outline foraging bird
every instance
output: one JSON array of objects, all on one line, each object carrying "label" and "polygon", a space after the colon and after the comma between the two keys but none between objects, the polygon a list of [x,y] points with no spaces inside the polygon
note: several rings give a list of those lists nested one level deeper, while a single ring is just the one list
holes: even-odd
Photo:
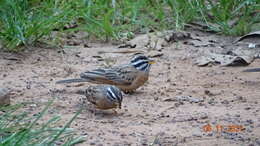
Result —
[{"label": "foraging bird", "polygon": [[85,82],[89,82],[99,84],[105,84],[114,85],[116,86],[126,93],[132,92],[144,84],[148,79],[151,66],[151,65],[155,62],[144,55],[140,53],[136,53],[132,59],[131,60],[129,64],[117,66],[110,68],[101,68],[90,71],[87,71],[80,74],[80,78],[76,79],[61,80],[56,82],[57,84],[64,83]]},{"label": "foraging bird", "polygon": [[253,69],[248,69],[242,71],[244,72],[260,72],[260,68],[251,68]]},{"label": "foraging bird", "polygon": [[96,86],[91,86],[86,89],[84,93],[88,101],[96,106],[96,108],[104,110],[116,108],[120,108],[121,110],[121,105],[123,98],[123,96],[120,89],[114,86],[110,85],[98,85]]}]

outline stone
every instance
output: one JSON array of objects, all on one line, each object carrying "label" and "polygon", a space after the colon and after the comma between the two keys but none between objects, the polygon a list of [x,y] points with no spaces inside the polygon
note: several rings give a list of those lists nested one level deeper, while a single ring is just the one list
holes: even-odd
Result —
[{"label": "stone", "polygon": [[10,91],[8,89],[4,88],[0,88],[0,106],[6,105],[10,105],[11,104],[10,95]]}]

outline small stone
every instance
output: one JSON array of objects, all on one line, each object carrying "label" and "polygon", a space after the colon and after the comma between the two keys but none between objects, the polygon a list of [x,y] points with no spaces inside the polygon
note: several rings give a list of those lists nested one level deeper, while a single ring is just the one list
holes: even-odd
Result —
[{"label": "small stone", "polygon": [[245,110],[250,110],[252,108],[250,107],[246,107]]},{"label": "small stone", "polygon": [[119,135],[122,137],[123,138],[127,136],[127,135],[123,133]]},{"label": "small stone", "polygon": [[83,46],[86,48],[91,48],[91,46],[90,46],[86,43],[85,42]]},{"label": "small stone", "polygon": [[238,114],[236,114],[235,117],[240,117],[240,115]]},{"label": "small stone", "polygon": [[206,104],[202,103],[197,104],[200,106],[204,106]]},{"label": "small stone", "polygon": [[260,139],[258,139],[257,141],[256,139],[256,144],[259,145],[260,145]]},{"label": "small stone", "polygon": [[211,91],[207,90],[206,90],[205,89],[204,93],[209,96],[213,96],[215,94],[211,93]]},{"label": "small stone", "polygon": [[10,91],[8,89],[4,88],[0,88],[0,106],[5,105],[10,105],[11,104],[10,95]]},{"label": "small stone", "polygon": [[209,103],[207,104],[214,105],[217,103],[214,99],[211,99],[207,102]]},{"label": "small stone", "polygon": [[35,104],[31,104],[30,107],[32,108],[36,108],[38,106]]},{"label": "small stone", "polygon": [[249,124],[253,124],[254,123],[253,120],[249,119],[245,121]]},{"label": "small stone", "polygon": [[224,104],[229,104],[229,101],[225,100],[220,103]]}]

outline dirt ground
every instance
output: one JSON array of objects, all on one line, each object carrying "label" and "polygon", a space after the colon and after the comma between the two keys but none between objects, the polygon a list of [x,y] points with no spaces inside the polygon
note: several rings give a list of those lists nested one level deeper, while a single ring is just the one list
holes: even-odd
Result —
[{"label": "dirt ground", "polygon": [[200,43],[213,42],[215,45],[207,45],[197,46],[187,41],[179,40],[163,45],[158,43],[154,48],[147,35],[141,35],[129,42],[137,44],[135,48],[124,48],[108,43],[88,43],[87,47],[79,46],[67,47],[63,50],[42,47],[15,54],[1,52],[0,59],[0,85],[13,91],[12,103],[27,102],[33,102],[26,110],[36,113],[40,111],[40,107],[50,99],[56,98],[48,113],[43,120],[57,114],[63,116],[59,124],[64,126],[64,122],[69,120],[81,106],[84,96],[73,94],[73,91],[86,88],[91,83],[80,84],[56,85],[54,81],[78,77],[80,72],[106,66],[128,63],[132,53],[106,53],[100,54],[99,51],[143,50],[156,61],[151,70],[149,81],[132,95],[124,94],[123,106],[116,116],[112,111],[91,110],[93,107],[87,103],[84,104],[84,109],[77,119],[73,122],[71,127],[75,129],[78,135],[85,136],[85,142],[78,145],[119,145],[160,145],[164,146],[173,145],[183,146],[232,145],[260,145],[260,118],[259,114],[260,106],[260,73],[246,73],[241,71],[248,68],[260,67],[260,60],[256,59],[247,67],[224,67],[217,65],[212,65],[204,67],[198,67],[193,60],[202,55],[204,50],[218,51],[221,44],[230,42],[235,39],[215,35],[210,33],[190,32],[193,37],[199,38]]}]

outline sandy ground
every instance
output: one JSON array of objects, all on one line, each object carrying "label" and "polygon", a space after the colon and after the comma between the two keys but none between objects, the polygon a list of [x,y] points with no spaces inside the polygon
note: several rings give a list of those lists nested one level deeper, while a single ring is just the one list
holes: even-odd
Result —
[{"label": "sandy ground", "polygon": [[[156,62],[152,67],[149,80],[144,86],[140,88],[132,95],[124,95],[123,106],[122,110],[118,110],[117,116],[111,111],[90,110],[92,106],[86,103],[82,112],[72,125],[75,129],[78,135],[85,136],[86,141],[79,145],[119,145],[160,145],[164,146],[171,145],[190,145],[194,146],[219,145],[260,145],[260,118],[259,114],[260,106],[260,73],[244,73],[242,70],[253,67],[260,67],[260,60],[256,60],[248,67],[222,67],[217,65],[213,65],[208,67],[199,67],[194,64],[194,58],[200,55],[200,50],[217,50],[217,46],[203,47],[195,47],[189,44],[181,42],[174,42],[167,46],[151,50],[143,47],[139,42],[146,38],[145,34],[136,39],[137,45],[135,49],[139,49],[154,55],[152,55]],[[0,64],[1,68],[0,73],[0,85],[12,89],[13,91],[12,103],[27,102],[29,101],[33,103],[27,108],[34,114],[40,111],[40,107],[50,99],[55,98],[54,103],[43,120],[57,114],[62,116],[62,121],[58,124],[62,125],[72,117],[82,104],[82,100],[83,96],[69,93],[92,85],[88,83],[82,85],[77,84],[63,85],[56,85],[55,81],[62,79],[78,77],[79,73],[83,71],[116,64],[120,64],[128,62],[132,54],[128,53],[112,53],[98,54],[99,51],[118,51],[128,49],[126,48],[118,48],[118,45],[89,43],[89,48],[77,46],[67,48],[63,51],[55,49],[41,48],[42,49],[35,48],[32,50],[17,54],[1,53],[0,58]],[[218,41],[229,40],[210,34],[197,33],[196,36],[205,39],[213,38]],[[208,123],[212,129],[203,129]],[[55,92],[54,96],[49,93]]]}]

